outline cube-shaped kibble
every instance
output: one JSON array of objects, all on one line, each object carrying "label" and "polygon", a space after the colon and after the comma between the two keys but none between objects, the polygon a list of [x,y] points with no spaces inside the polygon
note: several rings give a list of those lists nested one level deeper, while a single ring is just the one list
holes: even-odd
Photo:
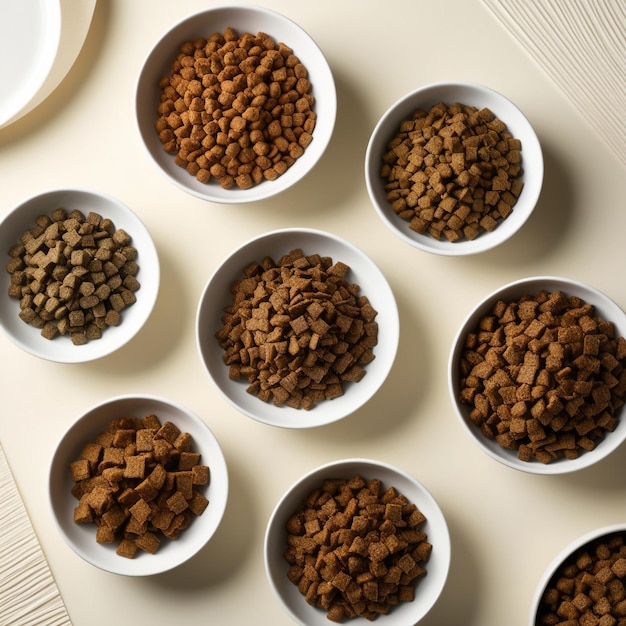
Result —
[{"label": "cube-shaped kibble", "polygon": [[107,526],[114,532],[118,530],[126,520],[128,516],[118,505],[114,504],[101,516]]},{"label": "cube-shaped kibble", "polygon": [[88,459],[79,459],[81,460],[73,461],[70,465],[70,470],[72,475],[72,479],[76,482],[86,479],[90,477],[90,465]]},{"label": "cube-shaped kibble", "polygon": [[151,520],[152,525],[156,528],[163,531],[168,529],[175,515],[176,514],[168,509],[160,509],[157,513],[156,512]]},{"label": "cube-shaped kibble", "polygon": [[103,450],[102,446],[97,443],[93,442],[94,443],[87,443],[83,448],[81,453],[81,457],[89,461],[91,467],[95,467],[99,463]]},{"label": "cube-shaped kibble", "polygon": [[130,478],[141,479],[145,478],[146,461],[146,457],[142,455],[134,455],[126,458],[126,464],[124,470],[124,478]]},{"label": "cube-shaped kibble", "polygon": [[191,443],[192,439],[190,434],[186,432],[181,432],[178,436],[174,442],[174,446],[181,452],[189,452],[191,448]]},{"label": "cube-shaped kibble", "polygon": [[135,431],[130,429],[119,429],[114,433],[113,442],[114,447],[121,448],[125,448],[129,445],[135,442]]},{"label": "cube-shaped kibble", "polygon": [[210,470],[208,466],[204,465],[197,465],[191,468],[193,484],[198,486],[203,485],[208,485],[210,481]]},{"label": "cube-shaped kibble", "polygon": [[200,516],[202,514],[209,504],[209,500],[202,494],[194,489],[193,497],[189,501],[189,510],[195,514],[196,516]]},{"label": "cube-shaped kibble", "polygon": [[191,470],[192,468],[200,463],[200,454],[195,452],[181,451],[180,454],[178,468],[179,471]]},{"label": "cube-shaped kibble", "polygon": [[102,458],[101,467],[110,467],[115,465],[122,466],[125,464],[124,454],[124,450],[121,448],[110,447],[104,449]]},{"label": "cube-shaped kibble", "polygon": [[153,485],[148,477],[143,480],[140,484],[135,487],[135,491],[147,502],[154,500],[157,496],[159,492],[159,489]]},{"label": "cube-shaped kibble", "polygon": [[148,522],[139,522],[136,517],[130,516],[124,527],[124,533],[126,537],[128,534],[143,535],[147,531],[148,527]]},{"label": "cube-shaped kibble", "polygon": [[175,482],[176,490],[182,494],[186,500],[192,499],[193,491],[193,480],[191,471],[180,472],[176,472],[176,480]]},{"label": "cube-shaped kibble", "polygon": [[96,487],[89,493],[87,501],[89,505],[97,515],[102,515],[111,505],[113,501],[110,489],[98,486]]},{"label": "cube-shaped kibble", "polygon": [[118,545],[116,552],[119,556],[133,559],[137,551],[137,546],[135,541],[127,538],[123,538]]},{"label": "cube-shaped kibble", "polygon": [[171,422],[166,421],[162,426],[156,433],[156,437],[164,439],[173,445],[176,440],[180,434],[181,430]]},{"label": "cube-shaped kibble", "polygon": [[153,512],[149,504],[141,497],[134,505],[130,507],[129,512],[138,522],[142,523],[147,522]]},{"label": "cube-shaped kibble", "polygon": [[154,488],[161,490],[165,483],[167,476],[167,472],[162,464],[157,464],[149,475],[148,478],[149,482],[153,485]]},{"label": "cube-shaped kibble", "polygon": [[160,545],[160,540],[157,535],[151,532],[147,532],[142,535],[138,536],[135,542],[136,546],[141,549],[149,553],[154,554],[158,549]]},{"label": "cube-shaped kibble", "polygon": [[102,524],[97,527],[96,532],[96,542],[100,544],[107,544],[114,543],[116,538],[115,532],[106,524]]},{"label": "cube-shaped kibble", "polygon": [[156,433],[156,429],[147,428],[143,428],[136,432],[136,444],[138,452],[149,452],[153,450],[153,440]]},{"label": "cube-shaped kibble", "polygon": [[170,510],[176,514],[180,514],[186,509],[188,508],[189,504],[182,493],[176,491],[167,501],[167,505]]},{"label": "cube-shaped kibble", "polygon": [[73,518],[75,523],[89,523],[93,521],[92,511],[89,505],[87,500],[87,496],[83,496],[74,510]]}]

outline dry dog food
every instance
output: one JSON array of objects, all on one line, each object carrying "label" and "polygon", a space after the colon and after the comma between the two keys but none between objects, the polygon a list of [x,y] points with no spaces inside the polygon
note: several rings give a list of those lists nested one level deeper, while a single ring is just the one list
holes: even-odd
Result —
[{"label": "dry dog food", "polygon": [[393,605],[414,600],[417,581],[426,575],[426,564],[433,549],[421,527],[427,519],[414,504],[392,487],[383,490],[382,482],[378,479],[366,480],[358,474],[349,479],[329,479],[307,496],[301,507],[290,516],[286,524],[287,546],[284,557],[290,565],[288,576],[311,605],[326,610],[329,621],[340,622],[346,618],[363,617],[371,621],[379,615],[389,613]]},{"label": "dry dog food", "polygon": [[460,361],[460,401],[471,406],[470,419],[486,437],[496,440],[503,448],[516,450],[520,460],[547,463],[560,458],[573,459],[586,450],[592,450],[607,432],[614,430],[617,422],[616,412],[623,404],[626,391],[626,339],[616,336],[613,323],[595,315],[593,306],[576,297],[566,295],[560,291],[543,291],[534,296],[527,295],[512,301],[498,301],[489,313],[483,316],[474,330],[466,335]]},{"label": "dry dog food", "polygon": [[359,295],[360,287],[345,280],[350,268],[345,264],[316,254],[305,256],[301,249],[295,249],[275,263],[269,256],[244,268],[244,277],[232,283],[233,302],[226,309],[222,318],[223,326],[215,335],[224,351],[223,362],[230,367],[230,378],[234,380],[245,379],[249,384],[248,391],[266,402],[310,410],[320,400],[337,398],[344,393],[343,386],[345,382],[359,382],[366,373],[365,366],[375,358],[373,351],[378,337],[377,313],[365,295]]},{"label": "dry dog food", "polygon": [[162,78],[158,86],[162,91],[156,128],[165,151],[175,155],[176,163],[204,184],[214,179],[224,188],[248,189],[265,180],[274,180],[292,166],[312,141],[316,118],[308,71],[290,47],[282,43],[277,43],[267,34],[238,33],[230,27],[223,33],[215,33],[208,38],[185,42],[173,62],[170,75]]},{"label": "dry dog food", "polygon": [[5,268],[11,275],[8,295],[20,301],[20,319],[41,330],[41,335],[49,340],[61,335],[69,336],[74,345],[84,345],[90,340],[99,339],[106,328],[120,325],[123,310],[136,302],[135,292],[139,289],[137,251],[132,245],[131,236],[122,229],[117,229],[112,221],[94,212],[84,214],[76,209],[69,213],[60,207],[48,215],[39,215],[35,225],[21,234],[20,241],[9,249],[10,260]]},{"label": "dry dog food", "polygon": [[210,503],[201,491],[210,481],[210,468],[201,463],[201,454],[192,450],[192,437],[169,421],[162,423],[158,416],[151,414],[140,418],[129,416],[112,420],[105,431],[84,446],[80,458],[69,464],[74,484],[72,493],[78,501],[74,511],[74,521],[79,524],[92,523],[96,525],[96,542],[104,544],[117,543],[116,554],[132,559],[139,550],[153,554],[159,549],[163,538],[176,539],[189,525],[195,516],[200,516]]},{"label": "dry dog food", "polygon": [[418,109],[411,118],[401,122],[398,132],[388,144],[381,171],[388,200],[396,214],[408,222],[409,227],[416,232],[452,242],[474,239],[485,231],[493,231],[511,212],[523,187],[520,177],[522,170],[521,141],[512,136],[505,124],[486,108],[481,109],[457,103],[450,105],[439,103],[427,111]]},{"label": "dry dog food", "polygon": [[626,626],[626,546],[624,542],[624,533],[616,533],[596,540],[578,550],[564,562],[548,585],[543,595],[536,619],[536,626]]}]

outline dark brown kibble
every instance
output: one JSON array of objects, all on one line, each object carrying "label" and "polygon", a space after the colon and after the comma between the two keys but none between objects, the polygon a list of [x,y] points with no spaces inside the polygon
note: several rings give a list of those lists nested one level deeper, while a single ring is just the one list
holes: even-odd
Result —
[{"label": "dark brown kibble", "polygon": [[221,328],[215,335],[224,352],[223,363],[230,368],[229,376],[233,380],[245,380],[248,384],[248,392],[276,405],[309,410],[322,400],[330,400],[343,394],[345,384],[359,382],[366,373],[366,367],[373,359],[378,336],[377,313],[365,296],[358,295],[359,286],[345,281],[349,268],[343,263],[332,264],[332,259],[315,254],[306,256],[297,248],[276,262],[268,257],[245,268],[243,277],[231,285],[232,303],[224,311]]},{"label": "dark brown kibble", "polygon": [[120,311],[134,303],[140,284],[136,277],[139,267],[136,261],[137,251],[131,244],[131,235],[120,229],[116,229],[111,220],[93,212],[87,214],[74,210],[69,216],[64,209],[57,209],[49,215],[39,215],[35,225],[21,234],[20,241],[9,250],[10,260],[5,268],[11,275],[8,296],[20,300],[20,316],[23,321],[41,330],[41,336],[50,340],[63,335],[68,336],[74,345],[82,345],[101,338],[103,329],[121,324]]},{"label": "dark brown kibble", "polygon": [[397,132],[387,145],[380,172],[385,184],[386,197],[394,212],[406,222],[413,231],[451,242],[476,239],[481,233],[493,231],[512,211],[522,190],[521,143],[511,135],[502,121],[495,117],[491,111],[456,103],[449,105],[441,102],[427,110],[417,109],[410,119],[402,120]]},{"label": "dark brown kibble", "polygon": [[616,336],[612,323],[597,316],[592,306],[575,297],[568,297],[562,291],[542,292],[510,301],[498,301],[465,336],[459,366],[460,383],[459,401],[470,406],[469,418],[483,435],[498,442],[503,448],[517,450],[518,458],[524,461],[536,460],[546,464],[559,459],[573,459],[598,445],[606,434],[614,430],[626,393],[626,339]]},{"label": "dark brown kibble", "polygon": [[413,602],[418,581],[427,574],[426,564],[430,558],[432,547],[422,527],[427,518],[407,498],[391,486],[382,492],[382,482],[376,479],[366,480],[357,473],[349,479],[328,479],[306,496],[299,508],[289,516],[286,524],[287,540],[283,556],[290,566],[287,576],[306,598],[309,604],[326,611],[327,617],[332,623],[359,616],[372,621],[379,615],[388,613],[401,602]]}]

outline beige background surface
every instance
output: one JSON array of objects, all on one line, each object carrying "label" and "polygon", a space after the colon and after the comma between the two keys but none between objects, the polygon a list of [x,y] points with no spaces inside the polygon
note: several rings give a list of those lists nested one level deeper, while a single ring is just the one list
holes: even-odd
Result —
[{"label": "beige background surface", "polygon": [[[335,136],[320,163],[300,184],[278,197],[255,205],[225,206],[207,203],[182,193],[157,172],[139,141],[133,111],[135,80],[152,44],[175,22],[214,3],[196,0],[178,3],[161,0],[99,0],[82,53],[62,84],[38,109],[0,132],[1,215],[25,198],[48,188],[81,186],[115,195],[140,215],[151,232],[160,254],[163,283],[154,313],[137,337],[117,353],[91,364],[63,365],[37,360],[0,336],[1,441],[34,525],[75,625],[196,623],[285,625],[291,622],[273,596],[264,573],[262,547],[266,522],[281,493],[298,477],[319,464],[344,457],[367,456],[398,465],[419,479],[437,499],[449,523],[453,554],[449,579],[439,602],[423,622],[424,626],[515,626],[525,624],[534,587],[550,560],[566,543],[594,528],[624,520],[626,448],[620,449],[604,462],[576,475],[542,477],[509,470],[484,455],[461,430],[451,408],[446,383],[448,352],[458,325],[476,302],[503,283],[535,274],[560,275],[591,283],[626,308],[624,248],[626,177],[623,167],[574,106],[478,0],[396,0],[384,4],[359,0],[292,2],[285,0],[250,2],[279,10],[304,27],[323,49],[334,72],[339,97]],[[397,360],[386,383],[366,406],[340,423],[311,431],[278,430],[252,421],[228,406],[209,383],[195,347],[194,317],[201,290],[215,267],[235,246],[264,231],[291,226],[318,227],[343,236],[369,254],[387,276],[400,306],[401,340]],[[172,572],[145,579],[127,579],[99,571],[72,554],[53,528],[47,502],[47,466],[56,441],[80,412],[109,396],[137,392],[163,395],[187,405],[209,424],[222,445],[230,469],[231,491],[225,518],[214,538],[195,558]],[[474,257],[456,259],[427,255],[399,241],[380,221],[369,202],[362,172],[367,139],[381,113],[402,94],[428,82],[456,79],[481,82],[502,92],[518,105],[534,125],[544,148],[545,182],[538,208],[522,231],[499,249]]]}]

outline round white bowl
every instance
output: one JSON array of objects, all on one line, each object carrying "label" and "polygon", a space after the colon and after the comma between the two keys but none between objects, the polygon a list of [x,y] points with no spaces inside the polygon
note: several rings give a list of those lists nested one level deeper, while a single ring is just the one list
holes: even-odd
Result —
[{"label": "round white bowl", "polygon": [[94,360],[105,356],[119,349],[136,335],[150,316],[158,295],[160,276],[159,260],[155,246],[145,225],[131,209],[115,198],[89,190],[79,189],[58,189],[40,193],[22,202],[10,211],[0,222],[0,253],[5,254],[5,264],[9,261],[8,251],[19,239],[22,232],[34,226],[38,215],[47,214],[58,208],[64,208],[69,212],[80,209],[85,215],[92,210],[112,220],[117,229],[123,229],[132,237],[131,245],[137,249],[139,270],[137,278],[141,286],[136,293],[137,301],[121,312],[122,320],[119,326],[109,327],[103,331],[101,339],[91,340],[86,345],[74,345],[68,336],[57,336],[51,340],[42,337],[39,329],[27,324],[19,318],[19,301],[7,295],[11,276],[5,271],[0,272],[0,327],[14,344],[31,354],[46,360],[65,363],[76,363]]},{"label": "round white bowl", "polygon": [[[225,5],[202,11],[190,16],[171,28],[155,45],[147,57],[139,76],[136,97],[136,116],[141,138],[152,160],[161,172],[175,185],[189,194],[208,201],[227,204],[253,202],[271,197],[291,187],[304,177],[315,165],[326,150],[334,129],[337,105],[336,88],[331,70],[323,53],[314,41],[300,26],[281,14],[266,8],[241,5]],[[216,32],[222,32],[229,27],[235,29],[239,34],[265,32],[277,42],[281,42],[292,48],[295,54],[306,67],[312,87],[311,92],[315,99],[314,110],[318,113],[312,141],[303,154],[286,172],[273,181],[265,181],[247,190],[237,188],[223,189],[215,180],[203,184],[174,162],[174,156],[165,152],[154,126],[157,116],[156,112],[160,94],[158,83],[162,77],[169,74],[171,61],[178,53],[182,43],[202,37],[206,38]]]},{"label": "round white bowl", "polygon": [[626,533],[626,524],[614,524],[595,529],[583,535],[571,542],[560,551],[552,560],[546,569],[537,586],[530,606],[531,606],[529,617],[529,626],[537,626],[537,617],[541,604],[541,600],[548,585],[553,577],[564,563],[573,555],[586,546],[611,535]]},{"label": "round white bowl", "polygon": [[[381,219],[401,240],[423,251],[446,256],[457,256],[470,255],[486,251],[500,245],[514,235],[524,224],[533,212],[539,197],[543,181],[543,158],[540,144],[534,130],[525,116],[513,103],[500,93],[482,85],[464,82],[441,82],[420,87],[398,99],[382,116],[373,130],[366,150],[365,163],[365,177],[370,200]],[[386,146],[398,131],[401,120],[410,119],[416,109],[426,110],[440,102],[448,104],[459,103],[480,108],[487,107],[506,124],[508,131],[522,142],[522,163],[523,173],[520,178],[524,183],[524,187],[511,213],[490,232],[483,232],[473,240],[461,240],[453,243],[444,238],[438,240],[427,234],[420,234],[410,229],[407,221],[396,215],[386,197],[384,187],[385,183],[380,174],[383,154],[387,151]]]},{"label": "round white bowl", "polygon": [[[217,439],[202,419],[186,408],[172,401],[152,395],[125,395],[111,398],[93,406],[80,416],[68,429],[59,441],[52,458],[49,477],[49,501],[55,525],[68,546],[85,561],[103,570],[117,574],[131,576],[144,576],[156,574],[169,570],[183,563],[195,555],[211,538],[220,524],[226,507],[228,495],[228,476],[226,462]],[[143,553],[140,549],[133,559],[116,555],[114,544],[97,544],[95,536],[95,526],[91,524],[78,524],[73,521],[73,511],[78,502],[71,492],[74,483],[70,471],[70,463],[79,458],[84,445],[95,440],[96,436],[105,430],[110,421],[116,418],[132,415],[139,418],[154,413],[162,422],[171,421],[183,432],[188,432],[192,438],[192,449],[201,454],[201,463],[210,467],[210,483],[203,493],[210,501],[202,515],[194,518],[191,523],[176,540],[163,540],[156,554]]]},{"label": "round white bowl", "polygon": [[376,460],[355,458],[336,461],[321,466],[309,472],[296,481],[279,500],[269,519],[265,536],[264,548],[265,568],[271,587],[285,610],[296,623],[308,626],[323,626],[329,623],[325,611],[309,605],[298,589],[287,577],[289,566],[283,556],[286,546],[285,522],[301,505],[305,497],[326,479],[333,478],[349,479],[358,473],[365,479],[381,479],[384,488],[394,487],[419,509],[428,518],[422,529],[427,535],[427,540],[433,546],[431,555],[426,565],[427,573],[417,584],[414,601],[404,602],[391,608],[389,614],[381,618],[386,626],[411,626],[418,623],[432,608],[443,590],[448,574],[451,555],[450,537],[444,516],[436,501],[426,488],[409,474],[398,468]]},{"label": "round white bowl", "polygon": [[[242,245],[223,261],[207,282],[202,294],[197,313],[197,345],[201,359],[211,379],[227,401],[245,415],[265,424],[288,428],[311,428],[335,422],[354,412],[373,396],[385,380],[394,362],[399,340],[399,317],[394,295],[384,276],[371,259],[355,246],[339,237],[326,232],[310,229],[284,229],[271,232],[252,239]],[[341,261],[351,268],[345,280],[360,285],[359,295],[368,297],[372,306],[377,310],[378,343],[373,349],[376,358],[365,366],[366,374],[360,382],[345,384],[343,395],[334,399],[321,401],[310,410],[298,409],[267,403],[246,391],[247,382],[230,380],[228,367],[222,361],[223,352],[214,334],[222,327],[221,319],[223,309],[232,302],[231,283],[243,277],[242,271],[252,261],[260,262],[267,255],[277,262],[281,256],[299,247],[305,255],[316,254],[332,257],[333,262]]]},{"label": "round white bowl", "polygon": [[553,291],[560,290],[569,296],[577,296],[595,307],[595,315],[614,323],[616,335],[626,336],[626,315],[614,301],[597,289],[578,281],[561,277],[537,276],[518,280],[503,286],[485,297],[467,316],[461,325],[454,339],[449,357],[448,372],[448,384],[451,401],[459,422],[475,444],[490,457],[509,467],[530,473],[547,475],[562,474],[579,470],[590,466],[602,460],[619,447],[626,437],[626,421],[623,417],[624,409],[619,410],[620,419],[614,431],[605,433],[604,437],[592,451],[582,451],[577,459],[567,459],[563,458],[544,464],[535,460],[526,462],[518,459],[516,451],[502,448],[495,440],[491,440],[482,434],[469,418],[471,407],[458,401],[459,383],[459,361],[463,348],[463,342],[467,333],[475,329],[480,318],[491,310],[492,306],[499,300],[510,301],[527,294],[533,295],[542,290]]}]

